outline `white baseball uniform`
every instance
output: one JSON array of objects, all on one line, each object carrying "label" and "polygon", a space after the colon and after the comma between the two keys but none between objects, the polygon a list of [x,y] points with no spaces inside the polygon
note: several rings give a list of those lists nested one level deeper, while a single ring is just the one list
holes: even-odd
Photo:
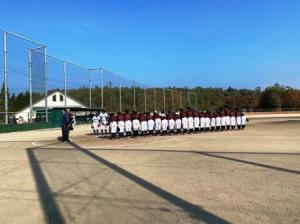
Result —
[{"label": "white baseball uniform", "polygon": [[200,129],[205,128],[205,124],[206,120],[205,117],[201,117],[200,120],[200,128],[202,128]]},{"label": "white baseball uniform", "polygon": [[193,129],[194,127],[194,121],[193,117],[188,117],[188,129]]},{"label": "white baseball uniform", "polygon": [[178,120],[177,118],[175,123],[176,125],[176,129],[181,129],[181,126],[182,122],[180,118]]},{"label": "white baseball uniform", "polygon": [[195,128],[199,128],[200,126],[200,118],[198,117],[194,117],[194,126]]},{"label": "white baseball uniform", "polygon": [[216,118],[216,126],[219,127],[221,126],[221,118],[222,117],[218,116]]},{"label": "white baseball uniform", "polygon": [[217,118],[213,117],[211,119],[211,124],[210,124],[212,128],[215,128],[216,124],[216,119]]},{"label": "white baseball uniform", "polygon": [[100,118],[99,116],[94,115],[92,119],[92,122],[93,130],[99,130]]},{"label": "white baseball uniform", "polygon": [[138,131],[140,127],[140,121],[138,119],[134,119],[132,122],[133,129],[134,131]]},{"label": "white baseball uniform", "polygon": [[106,112],[104,113],[101,112],[99,116],[100,118],[100,127],[101,131],[103,131],[107,129],[108,118],[108,114]]},{"label": "white baseball uniform", "polygon": [[230,126],[230,116],[226,116],[226,125],[229,126]]},{"label": "white baseball uniform", "polygon": [[241,116],[237,116],[236,120],[237,124],[237,125],[241,126],[242,124],[242,117]]},{"label": "white baseball uniform", "polygon": [[111,133],[116,133],[117,131],[117,126],[118,126],[116,121],[112,121],[110,124]]},{"label": "white baseball uniform", "polygon": [[149,119],[151,120],[148,120],[148,129],[149,131],[153,131],[154,129],[154,127],[155,123],[153,119]]},{"label": "white baseball uniform", "polygon": [[240,117],[242,118],[241,119],[242,125],[246,125],[246,116],[244,115]]},{"label": "white baseball uniform", "polygon": [[119,132],[122,133],[124,133],[125,126],[125,122],[123,121],[118,121]]},{"label": "white baseball uniform", "polygon": [[155,129],[156,131],[160,131],[161,129],[161,127],[162,123],[161,118],[156,118],[155,121]]},{"label": "white baseball uniform", "polygon": [[182,128],[184,129],[188,129],[188,121],[187,117],[183,117],[182,120]]},{"label": "white baseball uniform", "polygon": [[210,119],[211,118],[207,117],[205,119],[205,128],[210,128]]},{"label": "white baseball uniform", "polygon": [[142,121],[141,124],[141,131],[147,131],[148,129],[148,125],[147,121]]},{"label": "white baseball uniform", "polygon": [[175,126],[175,122],[174,119],[170,119],[168,122],[169,128],[170,130],[174,130]]},{"label": "white baseball uniform", "polygon": [[235,116],[231,116],[230,118],[230,122],[231,126],[235,126],[236,124],[236,120]]},{"label": "white baseball uniform", "polygon": [[223,116],[221,118],[221,126],[226,126],[226,118],[227,117]]},{"label": "white baseball uniform", "polygon": [[132,130],[132,121],[128,120],[126,121],[125,122],[125,131],[127,132],[131,132]]},{"label": "white baseball uniform", "polygon": [[164,118],[162,120],[162,129],[163,131],[167,131],[168,127],[168,120]]}]

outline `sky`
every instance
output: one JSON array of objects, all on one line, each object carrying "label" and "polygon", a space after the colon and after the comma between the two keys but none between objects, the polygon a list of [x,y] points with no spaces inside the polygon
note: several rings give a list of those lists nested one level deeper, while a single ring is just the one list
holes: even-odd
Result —
[{"label": "sky", "polygon": [[90,68],[104,67],[127,78],[136,80],[142,83],[160,86],[215,87],[254,88],[259,86],[263,88],[276,82],[300,89],[300,0],[163,0],[80,0],[66,1],[62,0],[34,1],[0,0],[0,29],[16,33],[48,45],[48,53]]}]

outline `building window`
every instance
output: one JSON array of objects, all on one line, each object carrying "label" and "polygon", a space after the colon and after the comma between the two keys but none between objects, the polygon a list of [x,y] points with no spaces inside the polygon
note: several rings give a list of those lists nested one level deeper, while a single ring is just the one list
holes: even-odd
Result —
[{"label": "building window", "polygon": [[64,98],[63,100],[63,95],[60,95],[60,102],[63,102]]},{"label": "building window", "polygon": [[53,95],[52,97],[52,101],[55,102],[56,102],[56,95]]}]

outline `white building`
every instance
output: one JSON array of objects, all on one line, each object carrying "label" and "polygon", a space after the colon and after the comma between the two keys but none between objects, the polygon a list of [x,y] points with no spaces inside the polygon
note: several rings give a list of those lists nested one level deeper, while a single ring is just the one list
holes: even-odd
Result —
[{"label": "white building", "polygon": [[[67,97],[62,93],[58,91],[57,91],[53,93],[49,95],[48,94],[47,101],[48,107],[49,109],[57,107],[64,108],[64,107],[69,108],[85,108],[85,106],[79,102],[73,99],[68,96]],[[35,119],[37,110],[43,110],[45,107],[45,99],[43,99],[32,105],[34,106],[33,107],[33,113],[32,118]],[[16,118],[23,117],[24,121],[24,122],[28,122],[29,118],[30,110],[30,106],[28,106],[21,111],[16,114]],[[65,105],[65,101],[66,99],[66,103]]]}]

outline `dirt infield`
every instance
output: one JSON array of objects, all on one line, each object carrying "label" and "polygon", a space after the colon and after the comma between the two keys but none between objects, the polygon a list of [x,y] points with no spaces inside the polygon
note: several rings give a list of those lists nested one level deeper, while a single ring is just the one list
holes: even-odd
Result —
[{"label": "dirt infield", "polygon": [[218,133],[196,134],[180,136],[156,137],[117,140],[99,139],[90,134],[89,126],[78,126],[71,135],[73,140],[70,144],[58,142],[57,137],[60,133],[59,129],[0,134],[0,223],[172,223],[300,223],[300,118],[253,119],[245,131],[234,131]]}]

